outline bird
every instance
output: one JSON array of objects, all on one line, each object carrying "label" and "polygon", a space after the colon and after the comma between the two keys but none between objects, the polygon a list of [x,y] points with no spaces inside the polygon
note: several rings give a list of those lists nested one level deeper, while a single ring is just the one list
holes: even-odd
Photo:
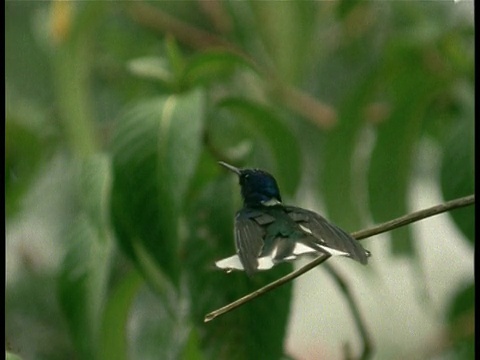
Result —
[{"label": "bird", "polygon": [[216,261],[215,266],[220,269],[230,272],[234,270],[244,270],[248,276],[252,276],[256,271],[267,270],[280,263],[292,261],[305,254],[327,254],[333,256],[346,256],[366,266],[371,253],[363,248],[358,241],[343,230],[315,212],[298,207],[283,204],[278,185],[274,177],[269,173],[263,170],[252,168],[241,169],[219,160],[220,165],[238,175],[243,203],[243,207],[236,213],[234,224],[235,255]]}]

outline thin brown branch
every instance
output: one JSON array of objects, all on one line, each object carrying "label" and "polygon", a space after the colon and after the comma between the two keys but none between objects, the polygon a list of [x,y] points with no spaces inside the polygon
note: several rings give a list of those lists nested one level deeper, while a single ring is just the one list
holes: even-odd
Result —
[{"label": "thin brown branch", "polygon": [[[468,206],[474,204],[475,200],[475,195],[471,195],[464,197],[449,201],[445,203],[412,213],[387,222],[373,228],[355,232],[351,235],[359,240],[388,231],[444,212]],[[204,317],[204,322],[208,322],[219,316],[228,312],[278,287],[294,279],[319,265],[328,259],[330,255],[322,254],[309,263],[293,272],[233,302],[223,307],[209,313]]]},{"label": "thin brown branch", "polygon": [[351,234],[355,239],[359,240],[373,236],[403,226],[445,212],[474,204],[475,200],[475,195],[472,194],[468,196],[449,201],[429,208],[417,211],[390,221],[384,223],[369,229],[358,231]]},{"label": "thin brown branch", "polygon": [[136,22],[146,27],[162,33],[170,33],[177,39],[183,43],[193,48],[202,50],[206,48],[215,47],[232,48],[229,43],[216,35],[184,22],[152,5],[141,1],[132,4],[129,8],[129,13]]},{"label": "thin brown branch", "polygon": [[[313,268],[327,260],[331,256],[328,254],[322,254],[313,261],[296,271],[294,271],[289,274],[247,295],[229,304],[210,313],[205,316],[204,322],[210,321],[217,317],[238,307],[282,285],[287,282],[292,280],[309,270],[313,269]],[[303,272],[300,272],[301,269],[307,269]]]}]

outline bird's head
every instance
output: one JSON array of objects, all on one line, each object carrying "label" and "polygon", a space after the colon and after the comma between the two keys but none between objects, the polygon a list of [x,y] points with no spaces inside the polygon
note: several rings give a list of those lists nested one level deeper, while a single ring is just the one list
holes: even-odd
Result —
[{"label": "bird's head", "polygon": [[250,206],[269,206],[281,204],[281,195],[275,178],[270,174],[262,170],[256,169],[240,169],[228,164],[224,162],[219,162],[219,164],[225,167],[238,175],[241,188],[241,192],[245,205]]}]

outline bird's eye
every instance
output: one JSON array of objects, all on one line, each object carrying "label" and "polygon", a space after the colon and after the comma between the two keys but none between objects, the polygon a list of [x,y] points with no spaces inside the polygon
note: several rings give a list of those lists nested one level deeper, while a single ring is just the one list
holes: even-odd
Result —
[{"label": "bird's eye", "polygon": [[246,173],[245,178],[247,178],[251,175],[247,174]]}]

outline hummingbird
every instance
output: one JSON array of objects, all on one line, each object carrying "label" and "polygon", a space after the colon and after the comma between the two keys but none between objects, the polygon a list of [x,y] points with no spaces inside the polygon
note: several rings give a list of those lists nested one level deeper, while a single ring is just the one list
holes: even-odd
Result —
[{"label": "hummingbird", "polygon": [[328,254],[334,256],[345,256],[366,265],[371,252],[362,247],[359,242],[346,232],[315,212],[298,207],[283,204],[278,185],[274,177],[267,172],[259,169],[240,169],[221,161],[218,163],[238,175],[243,201],[243,207],[236,213],[234,227],[234,234],[236,254],[227,258],[215,262],[216,267],[230,272],[234,270],[243,270],[250,276],[258,271],[270,269],[278,263],[295,260],[299,256],[307,254]]}]

